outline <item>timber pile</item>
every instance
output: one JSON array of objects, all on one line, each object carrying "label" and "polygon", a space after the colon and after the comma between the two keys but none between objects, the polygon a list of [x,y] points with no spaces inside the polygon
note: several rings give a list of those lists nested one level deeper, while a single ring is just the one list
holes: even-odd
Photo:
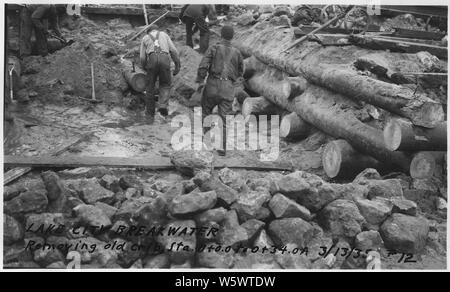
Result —
[{"label": "timber pile", "polygon": [[[414,156],[412,152],[422,150],[439,150],[446,147],[442,139],[436,139],[436,135],[443,135],[444,113],[442,104],[432,99],[423,92],[419,92],[409,87],[403,86],[361,75],[353,69],[353,63],[372,52],[353,46],[342,48],[320,48],[318,44],[311,42],[305,42],[285,53],[282,52],[293,44],[294,30],[280,27],[271,27],[269,23],[260,22],[236,37],[234,44],[246,58],[245,62],[246,68],[245,76],[247,89],[265,98],[279,107],[295,114],[302,121],[332,136],[345,141],[331,143],[326,149],[323,159],[324,168],[330,177],[350,177],[367,167],[372,166],[380,170],[387,169],[398,169],[416,175],[410,164]],[[424,129],[430,134],[428,147],[413,145],[406,138],[401,149],[408,152],[392,151],[398,149],[386,148],[382,129],[364,123],[356,113],[362,102],[387,111],[387,116],[399,116],[410,122],[411,127]],[[330,57],[330,54],[339,54],[340,59]],[[410,60],[422,58],[419,56],[410,56]],[[430,172],[418,176],[429,176]],[[421,64],[422,68],[430,64]],[[387,69],[382,73],[387,74]]]}]

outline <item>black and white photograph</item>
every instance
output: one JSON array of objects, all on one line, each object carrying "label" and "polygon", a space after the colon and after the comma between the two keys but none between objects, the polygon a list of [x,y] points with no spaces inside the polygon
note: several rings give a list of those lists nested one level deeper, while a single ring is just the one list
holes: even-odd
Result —
[{"label": "black and white photograph", "polygon": [[[352,1],[219,1],[186,3],[182,1],[69,1],[62,3],[23,0],[3,2],[0,8],[3,76],[2,113],[3,180],[2,269],[6,271],[29,271],[96,270],[201,271],[205,280],[196,282],[184,277],[169,285],[175,287],[219,285],[207,279],[208,272],[233,270],[237,272],[326,271],[443,271],[447,270],[447,165],[448,3],[444,1],[398,1],[374,0]],[[267,274],[259,286],[274,286]],[[220,285],[231,286],[227,277],[220,279]]]}]

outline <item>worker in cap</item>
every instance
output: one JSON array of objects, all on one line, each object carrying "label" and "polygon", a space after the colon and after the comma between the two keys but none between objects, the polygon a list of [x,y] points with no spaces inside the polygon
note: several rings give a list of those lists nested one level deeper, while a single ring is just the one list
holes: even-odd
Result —
[{"label": "worker in cap", "polygon": [[172,77],[170,65],[171,65],[171,58],[175,65],[173,76],[178,75],[180,68],[180,61],[178,52],[170,37],[156,25],[151,25],[148,30],[146,35],[142,38],[140,49],[140,62],[142,67],[147,73],[148,81],[146,91],[146,115],[149,119],[150,123],[153,123],[155,112],[155,89],[156,81],[159,81],[159,88],[158,111],[165,118],[168,114],[168,105],[170,93]]},{"label": "worker in cap", "polygon": [[179,17],[186,27],[186,45],[193,47],[193,34],[199,31],[200,33],[200,44],[199,52],[203,54],[205,53],[209,46],[209,40],[210,32],[206,18],[208,17],[209,20],[216,20],[217,16],[215,10],[214,5],[208,5],[204,4],[202,5],[184,5],[180,13]]},{"label": "worker in cap", "polygon": [[[226,115],[233,115],[232,105],[234,98],[235,88],[242,78],[244,69],[243,62],[243,58],[239,50],[230,44],[234,34],[233,26],[224,26],[221,31],[221,41],[210,47],[201,61],[198,70],[197,78],[196,82],[199,83],[199,88],[204,86],[202,99],[201,101],[203,118],[211,114],[214,107],[218,105],[218,113],[223,122],[223,145],[222,149],[218,149],[218,154],[223,156],[226,152]],[[208,75],[206,84],[203,82]]]}]

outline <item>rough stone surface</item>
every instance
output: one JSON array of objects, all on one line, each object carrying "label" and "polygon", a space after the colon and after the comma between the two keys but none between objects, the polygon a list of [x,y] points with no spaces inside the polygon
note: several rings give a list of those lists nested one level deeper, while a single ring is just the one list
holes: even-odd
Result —
[{"label": "rough stone surface", "polygon": [[393,197],[403,197],[403,190],[401,182],[399,179],[387,179],[385,180],[371,180],[367,182],[368,192],[368,198],[371,199],[379,196],[388,198]]},{"label": "rough stone surface", "polygon": [[386,248],[393,249],[399,252],[419,253],[424,248],[429,230],[429,224],[426,219],[419,217],[414,217],[398,213],[394,213],[383,223],[380,229],[380,233],[385,244]]},{"label": "rough stone surface", "polygon": [[41,267],[45,267],[53,263],[57,262],[64,261],[64,257],[62,253],[57,249],[48,249],[42,250],[44,249],[39,249],[34,252],[34,261],[38,263]]},{"label": "rough stone surface", "polygon": [[96,178],[92,178],[90,179],[83,179],[79,186],[78,190],[80,197],[85,203],[90,204],[94,204],[99,201],[109,204],[114,201],[114,193],[104,188],[98,183]]},{"label": "rough stone surface", "polygon": [[219,169],[218,175],[220,180],[226,185],[237,191],[241,191],[244,186],[245,182],[241,175],[228,168],[224,168],[220,170]]},{"label": "rough stone surface", "polygon": [[384,203],[380,201],[373,201],[365,199],[360,199],[355,201],[361,214],[364,218],[366,220],[368,229],[374,230],[378,230],[378,225],[382,223],[391,213],[391,209],[389,205]]},{"label": "rough stone surface", "polygon": [[204,171],[211,172],[213,168],[213,163],[214,157],[211,152],[206,151],[184,150],[182,151],[176,151],[170,156],[171,161],[175,166],[178,171],[185,175],[193,177],[198,171]]},{"label": "rough stone surface", "polygon": [[41,191],[27,191],[20,194],[12,199],[8,201],[4,202],[4,212],[11,215],[28,213],[32,212],[36,213],[40,213],[46,210],[48,204],[48,200],[46,194]]},{"label": "rough stone surface", "polygon": [[19,222],[14,218],[8,215],[4,214],[3,217],[3,241],[5,245],[9,245],[22,239],[24,235],[24,231],[23,228]]},{"label": "rough stone surface", "polygon": [[[167,233],[163,236],[158,236],[157,241],[166,249],[170,249],[173,243],[177,244],[182,241],[183,247],[178,250],[174,249],[168,252],[170,257],[171,264],[182,264],[187,261],[193,259],[197,242],[195,234],[190,235],[191,229],[196,227],[195,221],[191,220],[177,220],[170,223],[166,225],[166,229],[176,231],[175,235],[170,235]],[[183,232],[184,229],[187,232]]]},{"label": "rough stone surface", "polygon": [[143,267],[146,269],[166,269],[170,267],[170,260],[168,255],[163,253],[155,256],[150,256],[145,258]]},{"label": "rough stone surface", "polygon": [[399,197],[394,197],[390,199],[390,200],[393,206],[392,207],[392,212],[395,213],[400,213],[412,216],[416,216],[417,212],[417,205],[415,202]]},{"label": "rough stone surface", "polygon": [[353,237],[362,231],[362,226],[365,222],[364,217],[360,213],[357,206],[353,202],[349,200],[339,199],[340,200],[333,201],[322,210],[319,215],[319,221],[323,227],[330,231],[333,235],[338,236]]},{"label": "rough stone surface", "polygon": [[203,212],[197,215],[196,214],[195,220],[198,226],[202,226],[204,224],[208,222],[212,222],[221,223],[225,218],[227,211],[225,208],[221,207],[213,209],[211,209]]},{"label": "rough stone surface", "polygon": [[66,205],[67,198],[68,194],[68,191],[63,183],[57,174],[51,171],[47,171],[40,174],[44,184],[47,191],[47,195],[49,203],[49,211],[54,212],[63,212]]},{"label": "rough stone surface", "polygon": [[237,200],[238,194],[235,190],[228,186],[224,184],[216,177],[205,171],[200,171],[193,179],[194,183],[199,186],[200,190],[204,192],[209,191],[215,191],[219,200],[227,205],[230,205]]},{"label": "rough stone surface", "polygon": [[102,202],[96,202],[94,206],[102,210],[105,215],[107,215],[109,219],[112,219],[115,214],[116,213],[118,209],[114,207],[109,205]]},{"label": "rough stone surface", "polygon": [[76,215],[79,219],[81,223],[90,226],[101,226],[108,227],[112,225],[111,221],[108,215],[107,215],[99,208],[92,205],[88,205],[84,204],[83,205],[79,205],[73,209]]},{"label": "rough stone surface", "polygon": [[176,196],[169,205],[169,209],[170,213],[174,216],[185,216],[195,214],[204,211],[208,210],[214,207],[217,201],[217,195],[215,191],[210,191],[206,192],[199,192],[201,193],[194,192],[189,194]]},{"label": "rough stone surface", "polygon": [[[198,264],[202,267],[207,268],[211,268],[228,269],[232,267],[234,263],[234,253],[232,252],[219,251],[219,252],[214,251],[212,252],[205,251],[201,252],[198,252],[196,256]],[[208,245],[218,246],[218,243],[209,243]]]},{"label": "rough stone surface", "polygon": [[297,245],[289,243],[286,246],[288,253],[282,253],[280,252],[275,254],[275,259],[280,266],[284,269],[295,269],[299,270],[306,269],[310,269],[312,265],[311,261],[306,254],[301,254],[301,249]]},{"label": "rough stone surface", "polygon": [[248,237],[246,229],[239,225],[238,217],[235,210],[230,210],[226,215],[221,228],[218,235],[218,241],[220,244],[233,246],[234,245],[241,243],[243,244],[248,241]]},{"label": "rough stone surface", "polygon": [[272,211],[276,218],[280,218],[299,217],[307,221],[311,220],[311,214],[309,210],[302,206],[298,204],[294,201],[288,198],[283,195],[278,193],[273,196],[269,203],[269,207],[271,211]]},{"label": "rough stone surface", "polygon": [[264,227],[265,225],[265,223],[259,220],[255,219],[251,219],[241,224],[241,228],[242,227],[246,230],[249,242],[250,243],[254,241],[256,237]]},{"label": "rough stone surface", "polygon": [[[57,228],[66,224],[64,217],[62,213],[43,213],[39,214],[31,214],[26,216],[25,225],[25,230],[29,229],[34,231],[41,227],[45,230],[50,230],[53,226],[52,232],[57,233],[61,232],[62,233],[65,231],[64,228],[56,230]],[[40,230],[38,236],[48,236],[51,234],[41,234]]]},{"label": "rough stone surface", "polygon": [[105,188],[115,193],[121,190],[118,178],[112,175],[108,174],[105,174],[99,181],[100,185]]},{"label": "rough stone surface", "polygon": [[353,182],[359,184],[368,184],[366,183],[370,180],[380,180],[382,179],[380,173],[379,175],[378,171],[372,168],[369,168],[364,170],[356,176]]},{"label": "rough stone surface", "polygon": [[236,211],[241,222],[251,219],[258,219],[263,220],[268,216],[267,212],[261,210],[264,206],[271,198],[269,191],[262,192],[258,191],[250,191],[239,195],[238,200],[230,207]]},{"label": "rough stone surface", "polygon": [[300,247],[305,247],[309,243],[313,236],[313,229],[312,225],[300,218],[287,218],[283,219],[279,219],[272,221],[269,225],[268,231],[271,238],[277,246],[287,245],[285,244],[291,243],[295,244]]},{"label": "rough stone surface", "polygon": [[369,231],[364,231],[358,234],[355,238],[355,247],[363,251],[365,251],[369,249],[376,250],[383,247],[383,241],[378,231],[375,231],[371,230]]}]

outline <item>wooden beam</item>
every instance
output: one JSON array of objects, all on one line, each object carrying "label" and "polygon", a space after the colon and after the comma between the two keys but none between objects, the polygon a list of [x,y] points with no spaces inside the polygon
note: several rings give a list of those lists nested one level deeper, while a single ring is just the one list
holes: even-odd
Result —
[{"label": "wooden beam", "polygon": [[[14,165],[15,168],[8,171],[4,174],[4,180],[3,184],[6,185],[32,170],[33,169],[29,166],[25,167],[15,167]],[[56,156],[57,156],[63,153],[71,147],[76,145],[84,141],[94,133],[90,132],[86,133],[79,137],[72,139],[61,147],[57,149],[52,153],[49,155]],[[6,164],[4,164],[4,167],[6,167]]]},{"label": "wooden beam", "polygon": [[[135,168],[153,170],[171,170],[175,169],[169,158],[157,156],[151,157],[107,157],[85,156],[63,156],[59,157],[51,156],[38,156],[34,157],[26,156],[6,155],[4,158],[4,167],[14,167],[18,166],[23,167],[56,168],[68,168],[91,167],[102,166],[110,168]],[[280,163],[264,162],[258,160],[244,161],[240,158],[230,158],[224,157],[222,158],[217,158],[214,163],[214,168],[232,168],[253,170],[292,171],[292,166]]]},{"label": "wooden beam", "polygon": [[447,47],[438,46],[406,41],[401,41],[394,39],[389,39],[386,37],[374,37],[358,35],[351,35],[349,38],[350,42],[355,45],[360,46],[366,48],[377,50],[389,50],[393,52],[412,53],[416,53],[422,51],[426,51],[440,58],[448,59],[448,52]]}]

